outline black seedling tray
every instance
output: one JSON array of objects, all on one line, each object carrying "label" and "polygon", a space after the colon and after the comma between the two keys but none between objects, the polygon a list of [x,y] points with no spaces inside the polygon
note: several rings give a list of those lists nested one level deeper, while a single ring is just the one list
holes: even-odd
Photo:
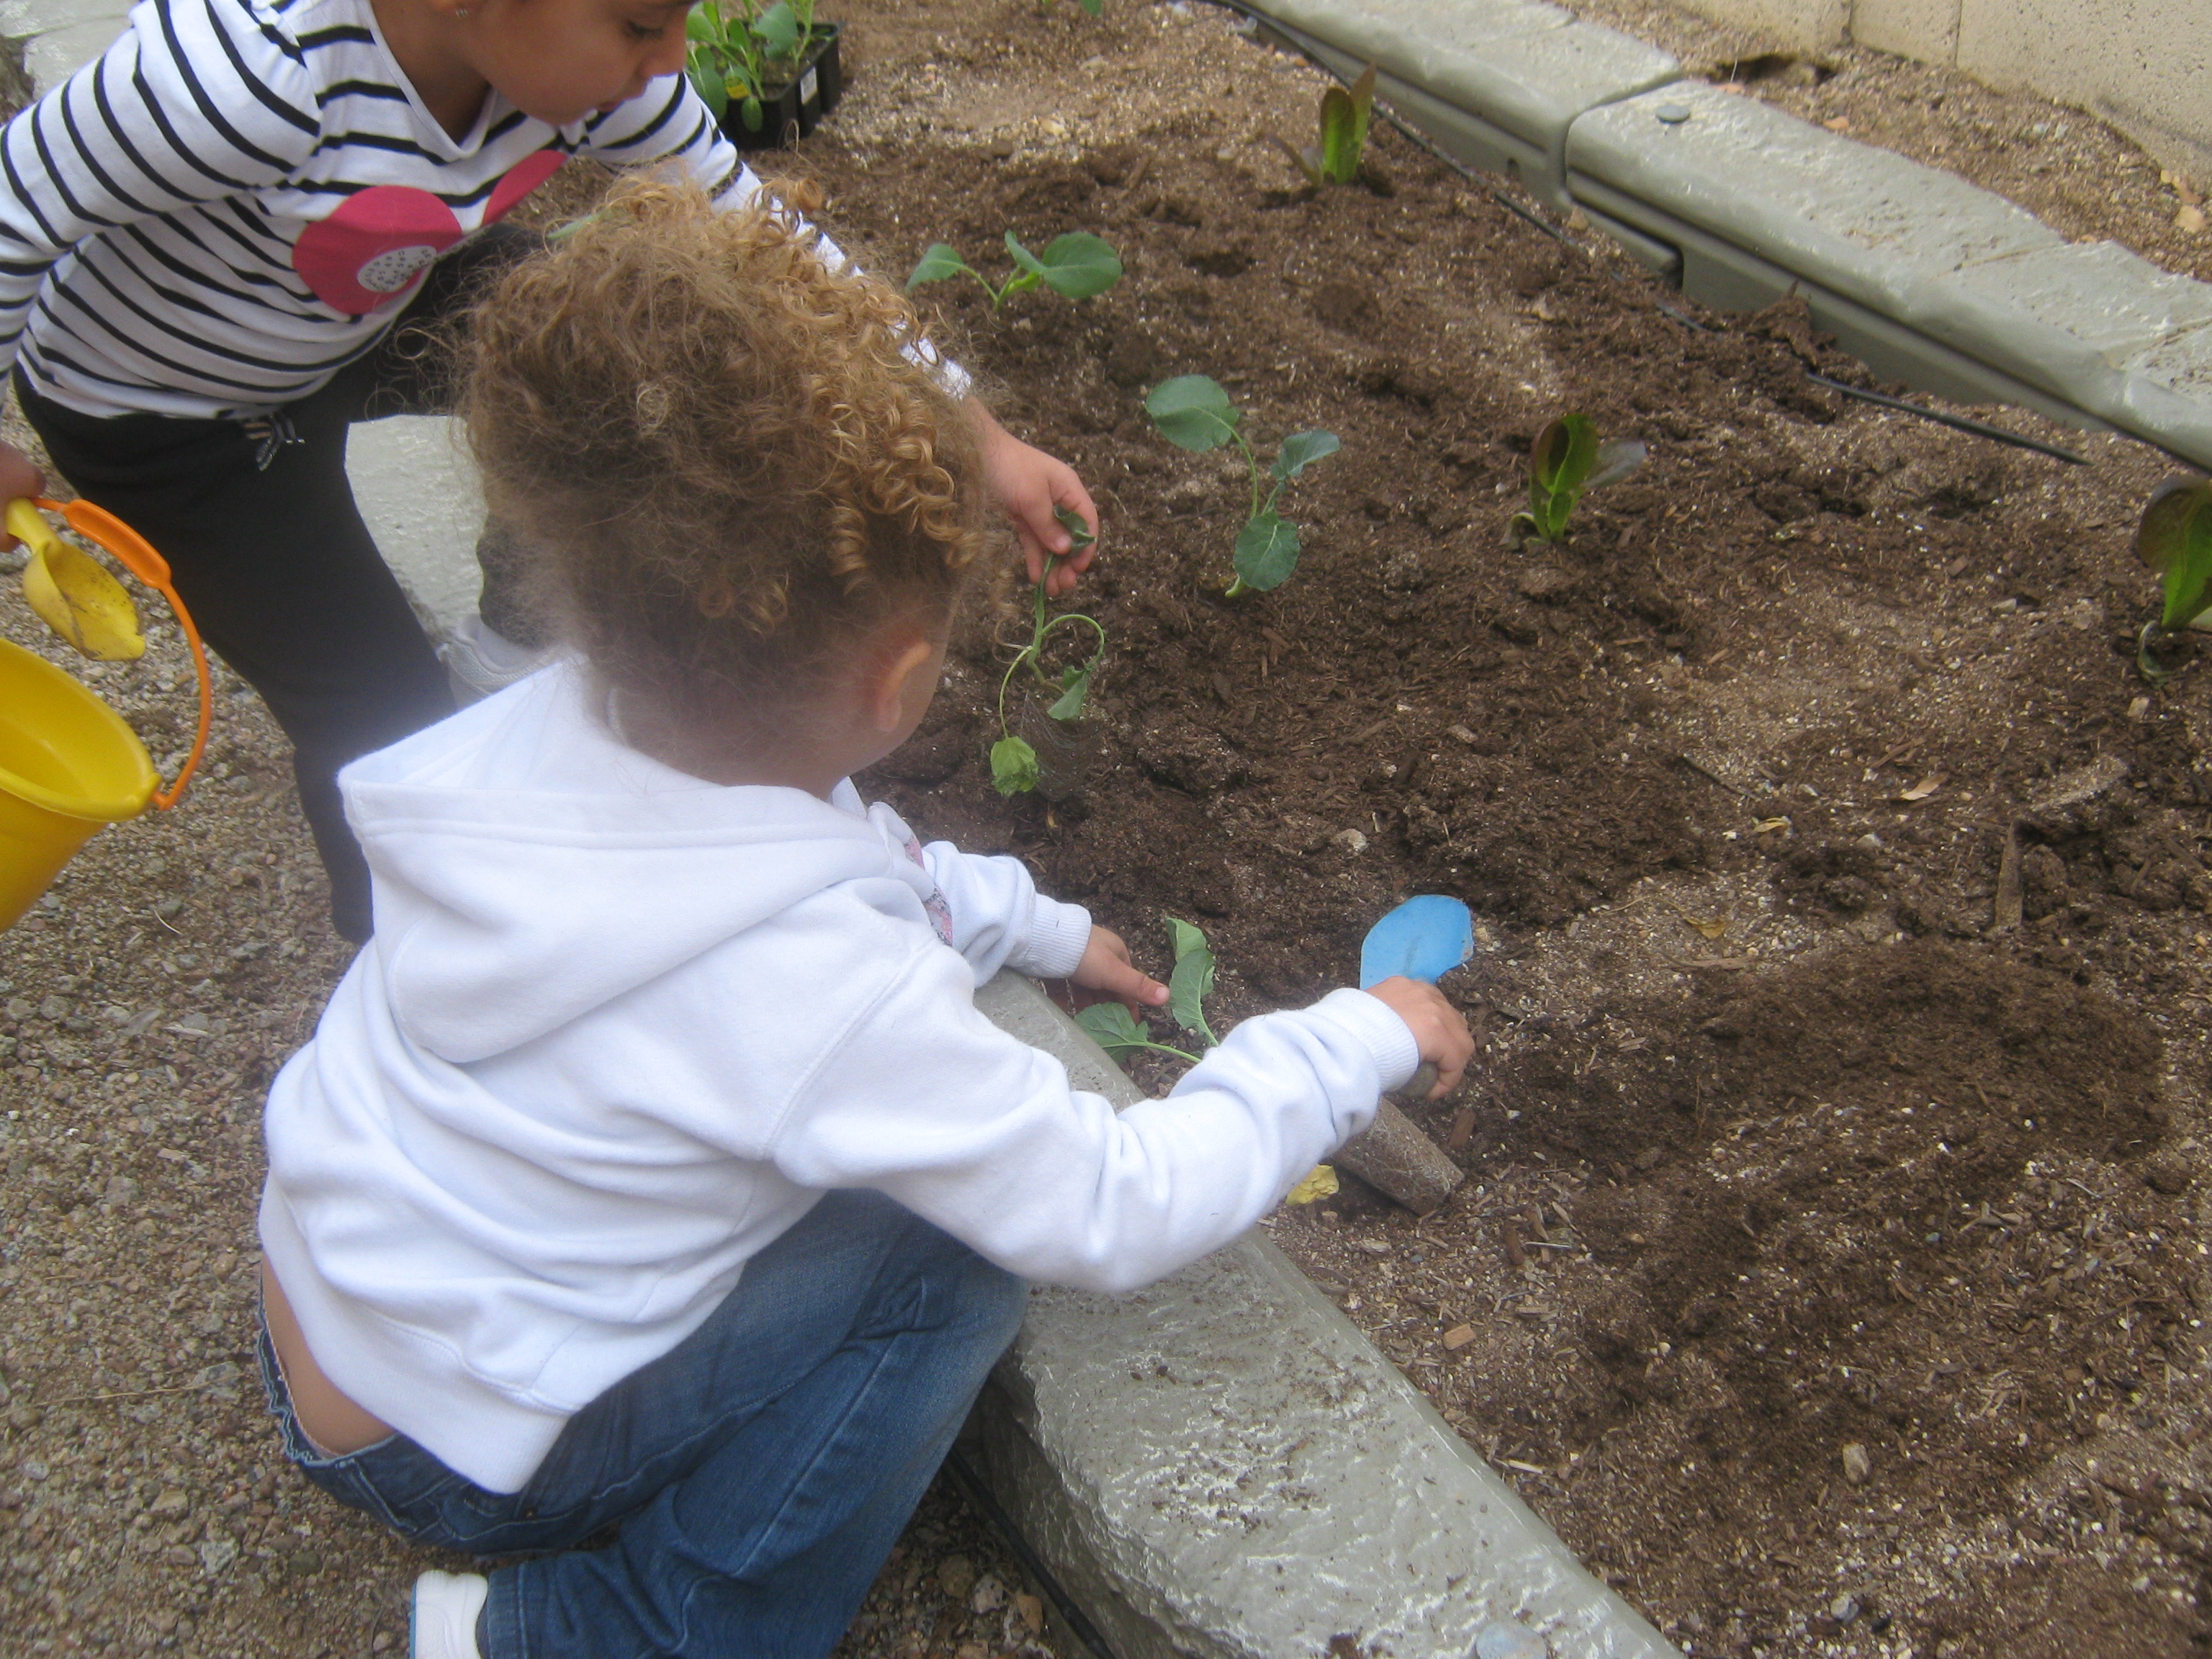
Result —
[{"label": "black seedling tray", "polygon": [[786,146],[811,133],[823,118],[834,109],[842,94],[842,70],[839,54],[840,25],[816,23],[811,45],[799,61],[798,75],[781,91],[763,100],[763,122],[757,131],[745,129],[739,103],[732,100],[720,123],[724,132],[739,149],[764,149]]}]

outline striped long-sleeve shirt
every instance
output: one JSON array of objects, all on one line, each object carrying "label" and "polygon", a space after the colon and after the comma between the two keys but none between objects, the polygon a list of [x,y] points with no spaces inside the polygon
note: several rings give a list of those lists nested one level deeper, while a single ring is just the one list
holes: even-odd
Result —
[{"label": "striped long-sleeve shirt", "polygon": [[758,186],[681,75],[665,78],[611,112],[559,128],[525,115],[493,91],[471,131],[454,140],[422,104],[382,40],[368,0],[143,0],[111,48],[0,130],[0,370],[13,357],[38,392],[83,413],[207,416],[264,412],[309,393],[381,337],[436,256],[507,211],[574,155],[620,167],[671,162],[715,193],[744,198]]}]

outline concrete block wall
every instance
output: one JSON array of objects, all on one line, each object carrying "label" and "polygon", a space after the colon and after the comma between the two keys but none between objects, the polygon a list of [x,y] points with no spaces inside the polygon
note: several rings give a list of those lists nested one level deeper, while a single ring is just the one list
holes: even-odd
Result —
[{"label": "concrete block wall", "polygon": [[2204,0],[1680,0],[1688,9],[1715,21],[1756,31],[1785,45],[1808,50],[1829,49],[1847,40],[1925,62],[1952,65],[1992,88],[2027,90],[2079,106],[2112,121],[2164,161],[2203,177],[2212,173],[2212,99],[2205,90],[2212,69],[2212,11]]}]

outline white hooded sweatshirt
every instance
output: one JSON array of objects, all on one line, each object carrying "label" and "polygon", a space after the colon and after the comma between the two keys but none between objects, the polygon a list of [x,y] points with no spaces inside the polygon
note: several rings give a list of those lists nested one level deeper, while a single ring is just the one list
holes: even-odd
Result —
[{"label": "white hooded sweatshirt", "polygon": [[848,782],[828,802],[793,788],[710,785],[637,753],[610,732],[585,672],[559,665],[345,769],[341,786],[374,875],[376,930],[337,989],[313,1037],[276,1078],[266,1110],[269,1170],[259,1218],[265,1253],[320,1366],[342,1391],[482,1487],[519,1491],[575,1411],[697,1328],[738,1282],[746,1262],[832,1188],[876,1188],[1018,1275],[1110,1292],[1152,1282],[1235,1238],[1373,1114],[1379,1093],[1407,1079],[1419,1059],[1410,1031],[1383,1003],[1356,990],[1243,1024],[1166,1097],[1115,1114],[1102,1097],[1073,1090],[1061,1063],[1001,1032],[973,1007],[973,989],[1004,965],[1048,977],[1070,973],[1088,942],[1087,914],[1039,896],[1019,861],[920,845],[887,806],[864,807]]}]

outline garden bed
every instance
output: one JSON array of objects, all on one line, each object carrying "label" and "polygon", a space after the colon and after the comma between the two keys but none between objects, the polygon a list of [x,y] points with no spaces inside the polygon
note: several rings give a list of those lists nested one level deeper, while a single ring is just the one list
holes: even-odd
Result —
[{"label": "garden bed", "polygon": [[[1004,800],[990,787],[991,698],[1017,619],[981,618],[924,734],[871,781],[929,832],[1014,852],[1165,966],[1164,914],[1205,926],[1224,966],[1219,1017],[1297,1004],[1351,976],[1365,927],[1410,892],[1461,893],[1481,920],[1479,959],[1448,981],[1486,1045],[1462,1097],[1422,1115],[1470,1169],[1462,1193],[1423,1224],[1360,1188],[1273,1220],[1273,1233],[1589,1562],[1696,1654],[2184,1655],[2203,1648],[2212,1480],[2200,1311],[2207,1000],[2203,669],[2151,692],[2117,644],[2148,615],[2153,585],[2127,550],[2135,511],[2166,465],[2136,445],[1998,417],[2090,456],[2079,469],[1840,400],[1802,376],[1863,379],[1791,314],[1695,316],[1585,231],[1570,249],[1388,132],[1363,186],[1310,195],[1267,132],[1308,143],[1320,80],[1202,9],[916,0],[841,9],[853,87],[792,164],[830,186],[829,225],[893,276],[942,240],[1003,277],[1000,238],[1095,230],[1120,249],[1127,276],[1091,301],[925,289],[1013,428],[1076,461],[1106,510],[1103,560],[1078,598],[1111,632],[1078,794]],[[211,771],[177,814],[103,834],[0,952],[7,1103],[0,1404],[0,1620],[40,1650],[160,1645],[183,1654],[388,1652],[416,1556],[282,1473],[245,1362],[259,1095],[342,970],[275,733],[228,681]],[[846,1650],[972,1658],[1034,1648],[1035,1606],[963,1510],[939,1499],[909,1534]],[[1327,427],[1345,444],[1290,489],[1304,561],[1279,592],[1224,601],[1243,474],[1168,446],[1142,413],[1144,392],[1182,372],[1222,380],[1264,453],[1287,431]],[[1535,433],[1567,407],[1651,446],[1647,470],[1586,502],[1565,548],[1518,553],[1505,540]],[[182,720],[181,659],[165,640],[143,666],[91,677],[137,720]],[[2002,849],[2021,817],[2021,925],[1994,928]]]},{"label": "garden bed", "polygon": [[[1164,969],[1165,914],[1208,928],[1232,1017],[1302,1002],[1350,976],[1364,927],[1409,892],[1457,892],[1483,921],[1482,956],[1449,981],[1488,1044],[1476,1081],[1429,1120],[1470,1166],[1462,1194],[1422,1224],[1363,1189],[1277,1221],[1276,1235],[1593,1565],[1698,1652],[2194,1652],[2210,1484],[2189,1447],[2204,1404],[2197,1317],[2204,960],[2201,676],[2151,692],[2118,641],[2147,616],[2153,586],[2128,549],[2135,510],[2166,465],[2138,446],[2001,417],[2092,457],[2081,469],[1861,406],[1808,385],[1805,371],[1872,385],[1787,307],[1747,319],[1694,314],[1590,235],[1570,249],[1391,134],[1374,145],[1368,187],[1310,193],[1266,132],[1305,140],[1318,81],[1200,11],[1019,19],[958,3],[878,21],[871,38],[905,83],[808,149],[841,235],[894,275],[939,240],[968,250],[1090,229],[1120,250],[1128,276],[1081,306],[929,289],[1016,429],[1075,461],[1105,505],[1104,559],[1082,598],[1110,633],[1078,794],[1001,799],[987,767],[1003,644],[979,629],[927,728],[874,782],[932,831],[1021,853],[1050,890],[1091,904]],[[1245,501],[1241,465],[1172,449],[1144,416],[1142,393],[1185,372],[1222,380],[1263,456],[1285,432],[1327,427],[1345,446],[1291,488],[1304,561],[1276,593],[1221,599]],[[1565,408],[1652,446],[1644,473],[1587,501],[1565,550],[1508,546],[1534,434]],[[1992,927],[2006,837],[2021,829],[2022,925]]]}]

